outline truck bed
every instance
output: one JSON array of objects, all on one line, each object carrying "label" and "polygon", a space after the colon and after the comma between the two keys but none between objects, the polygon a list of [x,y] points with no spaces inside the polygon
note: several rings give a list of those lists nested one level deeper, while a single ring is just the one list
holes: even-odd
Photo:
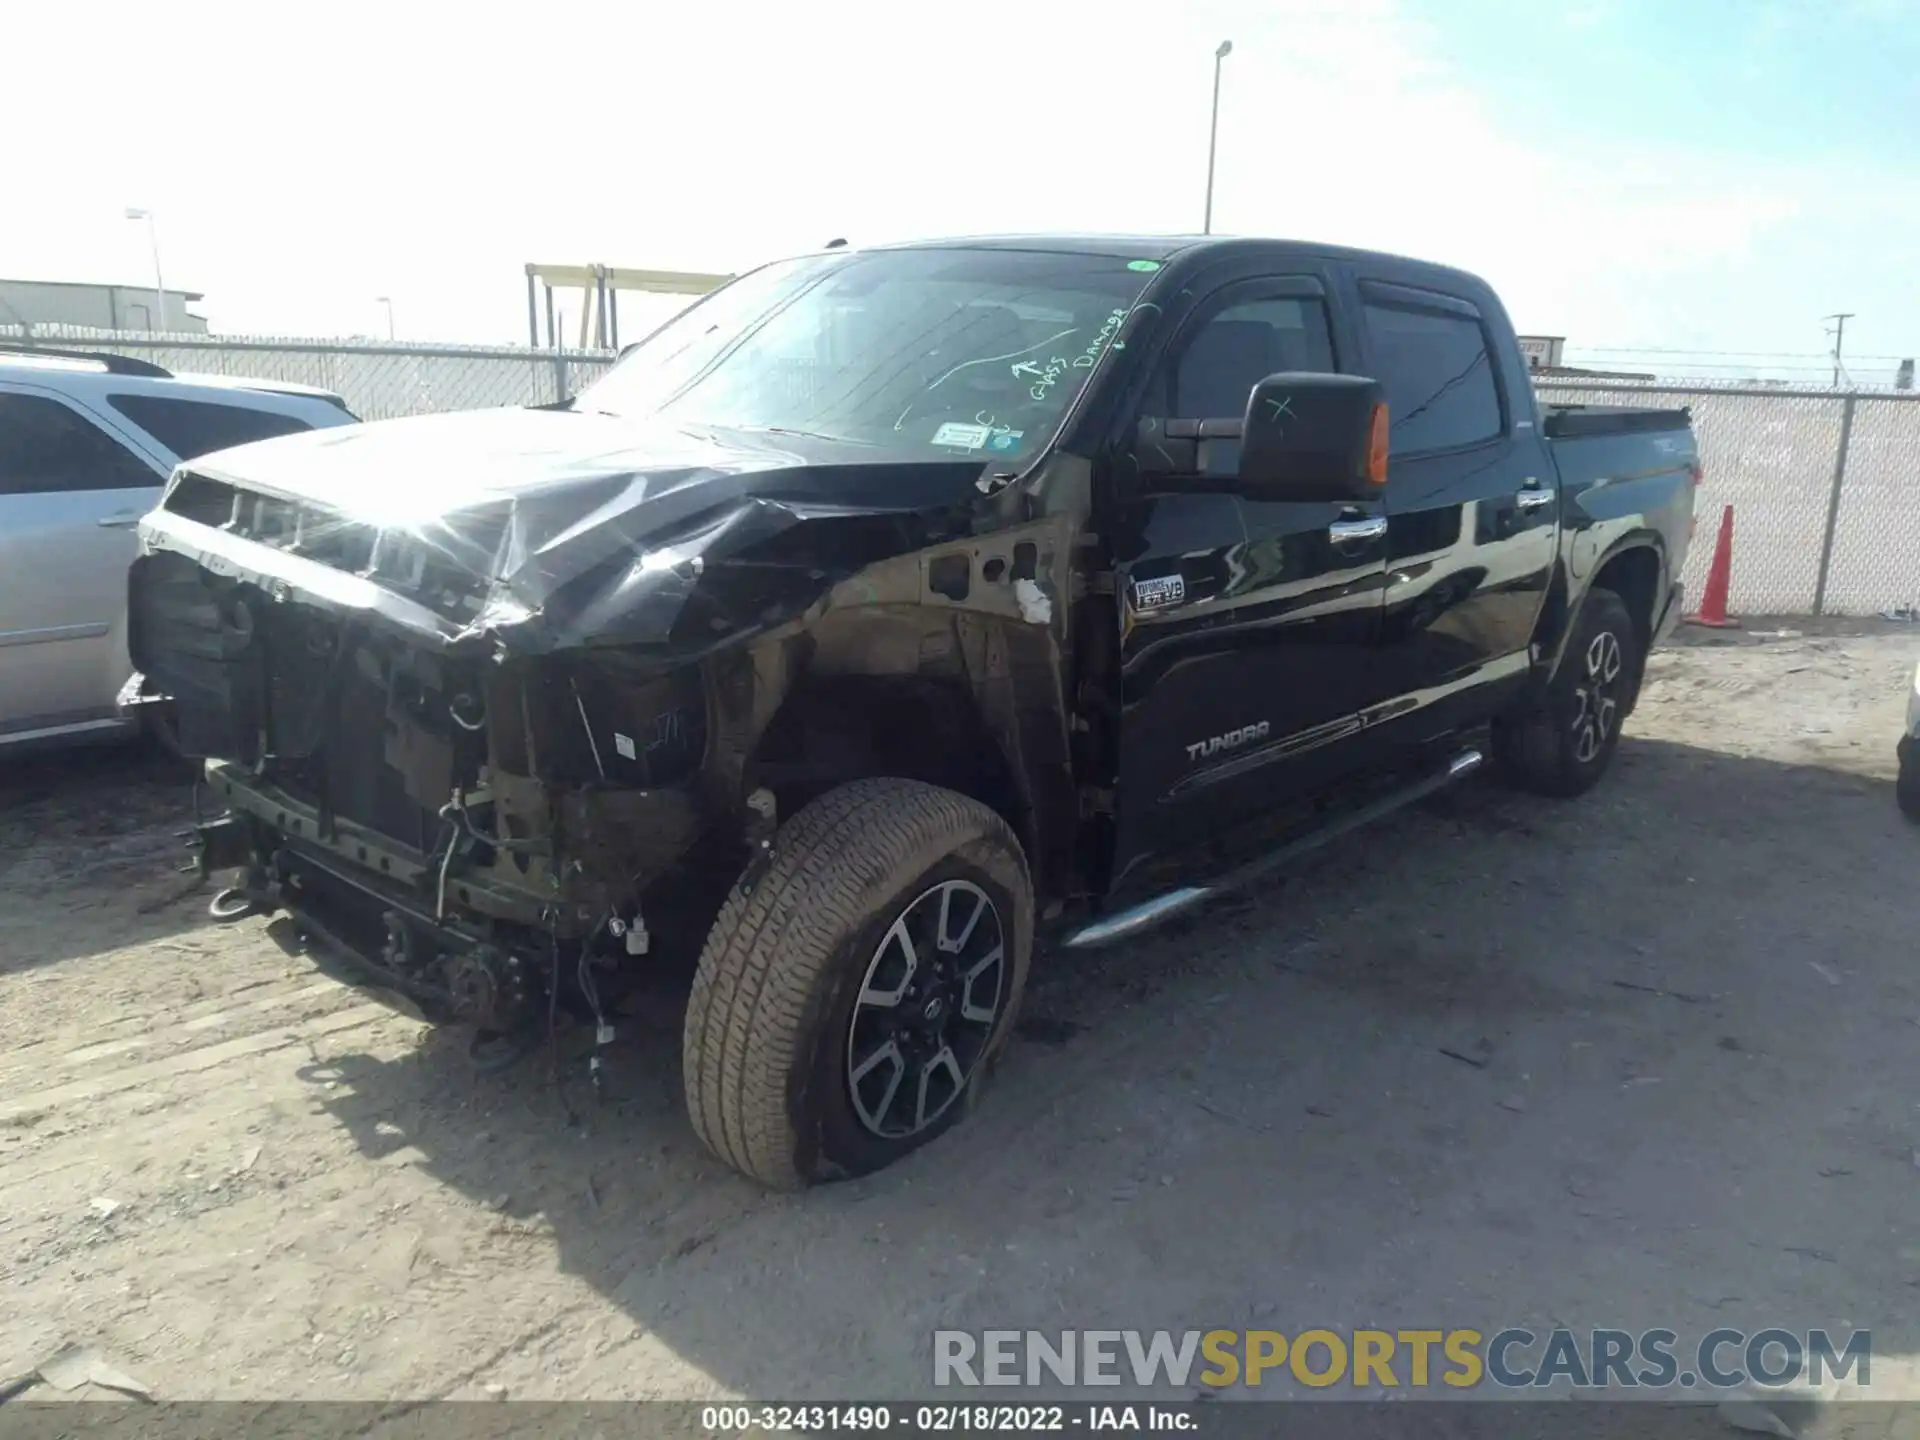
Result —
[{"label": "truck bed", "polygon": [[1570,439],[1687,429],[1690,425],[1690,410],[1625,406],[1596,406],[1568,404],[1543,406],[1543,433],[1550,439]]}]

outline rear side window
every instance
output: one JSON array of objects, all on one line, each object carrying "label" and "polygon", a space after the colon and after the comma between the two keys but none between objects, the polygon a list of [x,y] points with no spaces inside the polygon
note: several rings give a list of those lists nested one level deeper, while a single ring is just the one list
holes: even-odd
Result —
[{"label": "rear side window", "polygon": [[1474,318],[1369,302],[1364,307],[1373,375],[1383,385],[1389,407],[1391,452],[1401,455],[1452,448],[1489,440],[1502,433],[1502,414],[1488,346],[1481,324]]},{"label": "rear side window", "polygon": [[209,452],[313,428],[307,421],[277,412],[203,401],[143,394],[116,394],[109,397],[111,406],[143,429],[182,460],[193,460]]},{"label": "rear side window", "polygon": [[61,402],[42,396],[0,392],[0,495],[158,488],[163,479],[153,468],[99,426]]}]

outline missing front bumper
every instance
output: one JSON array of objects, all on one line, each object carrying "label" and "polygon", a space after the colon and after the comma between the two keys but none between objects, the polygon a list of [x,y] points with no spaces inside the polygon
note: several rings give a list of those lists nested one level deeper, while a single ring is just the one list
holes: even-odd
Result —
[{"label": "missing front bumper", "polygon": [[226,761],[208,761],[205,781],[210,792],[250,822],[253,854],[270,853],[282,847],[334,861],[327,866],[341,881],[388,905],[399,904],[420,908],[438,922],[454,906],[494,920],[567,934],[590,925],[595,915],[592,906],[567,904],[561,896],[548,897],[510,889],[476,875],[448,875],[441,893],[442,870],[431,858],[367,827],[339,817],[323,818],[318,808]]}]

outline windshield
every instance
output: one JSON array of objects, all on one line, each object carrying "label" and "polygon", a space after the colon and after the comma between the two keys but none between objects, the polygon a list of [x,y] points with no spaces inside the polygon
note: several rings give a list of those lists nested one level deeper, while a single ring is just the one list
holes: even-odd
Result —
[{"label": "windshield", "polygon": [[693,307],[639,345],[577,400],[577,408],[670,418],[675,424],[802,434],[929,454],[1002,458],[1031,454],[1046,443],[1117,333],[1157,262],[1087,255],[1003,250],[921,249],[823,255],[775,263],[749,273]]}]

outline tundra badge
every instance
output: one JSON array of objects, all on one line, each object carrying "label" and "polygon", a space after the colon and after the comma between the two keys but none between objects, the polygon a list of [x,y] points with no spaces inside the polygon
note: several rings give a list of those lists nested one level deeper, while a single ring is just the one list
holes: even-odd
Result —
[{"label": "tundra badge", "polygon": [[1198,760],[1226,751],[1233,750],[1266,737],[1270,731],[1270,722],[1263,720],[1187,746],[1186,750],[1190,760]]}]

